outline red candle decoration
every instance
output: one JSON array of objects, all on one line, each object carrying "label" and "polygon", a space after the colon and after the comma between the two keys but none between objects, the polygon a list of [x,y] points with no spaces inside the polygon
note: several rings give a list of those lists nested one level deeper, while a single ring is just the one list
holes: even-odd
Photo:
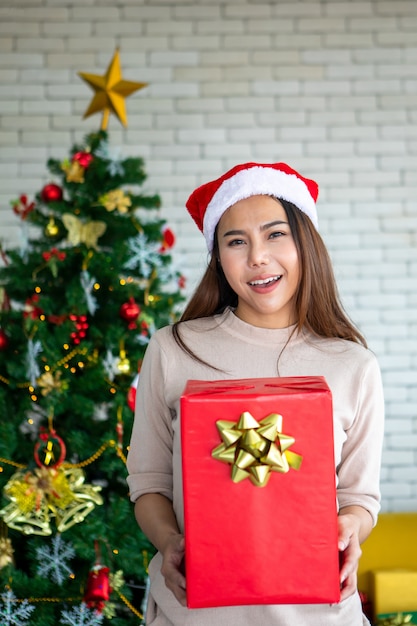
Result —
[{"label": "red candle decoration", "polygon": [[55,184],[51,183],[45,185],[41,191],[40,195],[42,200],[46,203],[55,202],[62,200],[63,194],[62,188]]},{"label": "red candle decoration", "polygon": [[110,571],[109,568],[101,565],[96,565],[89,571],[85,593],[83,599],[89,608],[93,608],[100,612],[103,610],[106,601],[108,601],[110,596],[111,590],[109,576]]},{"label": "red candle decoration", "polygon": [[130,297],[128,302],[122,304],[119,311],[121,318],[128,322],[128,328],[131,330],[136,328],[136,321],[140,314],[141,310],[139,304],[135,301],[133,297]]}]

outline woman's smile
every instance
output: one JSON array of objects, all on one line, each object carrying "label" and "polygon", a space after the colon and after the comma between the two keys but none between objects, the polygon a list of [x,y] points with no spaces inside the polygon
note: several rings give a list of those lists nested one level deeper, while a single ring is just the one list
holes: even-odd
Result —
[{"label": "woman's smile", "polygon": [[277,275],[279,276],[269,276],[265,278],[257,278],[248,282],[249,285],[255,288],[257,288],[257,287],[266,289],[268,287],[274,287],[275,284],[281,279],[281,275]]}]

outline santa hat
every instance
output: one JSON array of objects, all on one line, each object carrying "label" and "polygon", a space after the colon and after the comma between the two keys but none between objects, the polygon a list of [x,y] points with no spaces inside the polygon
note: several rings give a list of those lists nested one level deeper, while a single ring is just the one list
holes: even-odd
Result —
[{"label": "santa hat", "polygon": [[198,187],[190,196],[186,204],[187,209],[206,239],[208,250],[212,250],[215,229],[221,217],[226,210],[240,200],[256,195],[268,195],[283,199],[292,203],[309,217],[317,229],[318,223],[316,204],[318,193],[318,186],[315,181],[305,178],[285,163],[261,164],[251,162],[236,166],[217,179]]}]

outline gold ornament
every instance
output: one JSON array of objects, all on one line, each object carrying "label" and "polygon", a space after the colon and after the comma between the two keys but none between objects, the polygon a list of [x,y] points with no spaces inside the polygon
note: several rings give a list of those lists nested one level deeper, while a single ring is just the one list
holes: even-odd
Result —
[{"label": "gold ornament", "polygon": [[129,196],[124,194],[123,190],[118,189],[109,192],[105,194],[99,198],[99,202],[105,207],[108,212],[113,212],[116,208],[118,212],[122,214],[127,213],[132,203]]},{"label": "gold ornament", "polygon": [[97,240],[103,235],[106,230],[107,226],[104,222],[98,221],[92,221],[84,223],[74,215],[66,212],[62,217],[63,222],[68,231],[68,241],[74,246],[84,243],[87,247],[97,249]]},{"label": "gold ornament", "polygon": [[41,395],[46,396],[53,391],[60,391],[69,385],[60,381],[61,373],[62,372],[58,371],[55,376],[49,371],[41,375],[37,380],[37,384],[41,389]]},{"label": "gold ornament", "polygon": [[59,228],[56,223],[54,218],[51,216],[46,226],[44,231],[46,236],[52,238],[56,238],[59,234]]},{"label": "gold ornament", "polygon": [[78,74],[95,92],[94,96],[87,110],[84,115],[85,118],[98,112],[103,111],[101,129],[104,130],[108,127],[108,121],[110,113],[114,114],[125,127],[127,124],[127,119],[125,102],[125,98],[135,92],[147,86],[147,83],[142,83],[123,80],[122,76],[120,62],[119,51],[117,48],[104,76],[80,72]]},{"label": "gold ornament", "polygon": [[212,451],[212,457],[232,466],[231,475],[233,482],[239,482],[247,478],[256,486],[262,487],[266,485],[272,472],[287,473],[290,467],[297,470],[301,467],[302,456],[289,450],[295,439],[282,433],[282,416],[275,413],[269,415],[259,422],[247,411],[242,413],[237,424],[231,421],[219,420],[216,424],[223,442]]},{"label": "gold ornament", "polygon": [[66,160],[61,164],[61,168],[66,174],[66,182],[84,183],[84,175],[85,169],[77,160],[70,162]]},{"label": "gold ornament", "polygon": [[[4,287],[0,287],[0,312],[8,309],[10,305],[9,304],[9,300],[6,291]],[[1,249],[0,247],[0,251],[1,253]]]},{"label": "gold ornament", "polygon": [[0,570],[9,565],[13,565],[14,561],[13,556],[14,552],[10,538],[4,537],[0,537]]},{"label": "gold ornament", "polygon": [[84,485],[85,476],[81,468],[72,468],[61,466],[57,468],[50,468],[42,467],[32,470],[20,470],[11,477],[4,489],[4,493],[12,502],[0,511],[3,521],[10,527],[27,535],[34,534],[45,536],[52,535],[52,530],[50,524],[51,518],[55,518],[58,532],[63,532],[75,524],[82,522],[93,509],[95,505],[101,505],[103,501],[99,493],[102,487],[90,485]]},{"label": "gold ornament", "polygon": [[119,360],[117,364],[117,368],[121,375],[122,374],[126,374],[130,373],[131,369],[131,365],[129,360],[126,355],[126,351],[122,349],[120,351]]}]

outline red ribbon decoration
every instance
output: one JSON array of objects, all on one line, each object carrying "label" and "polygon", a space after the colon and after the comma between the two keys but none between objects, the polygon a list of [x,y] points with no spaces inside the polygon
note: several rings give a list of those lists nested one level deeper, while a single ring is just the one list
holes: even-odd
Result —
[{"label": "red ribbon decoration", "polygon": [[19,199],[12,202],[12,205],[14,213],[19,216],[22,220],[26,220],[29,213],[33,210],[35,206],[35,202],[28,203],[28,199],[26,194],[22,194]]}]

